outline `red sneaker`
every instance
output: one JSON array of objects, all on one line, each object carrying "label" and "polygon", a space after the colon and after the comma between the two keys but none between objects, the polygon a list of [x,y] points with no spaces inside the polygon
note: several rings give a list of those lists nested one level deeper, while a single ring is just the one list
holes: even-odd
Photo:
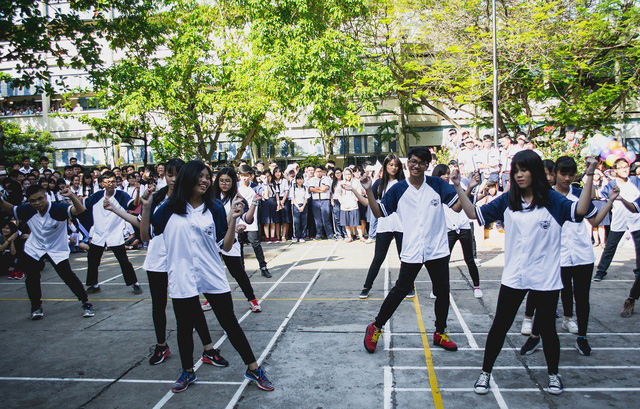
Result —
[{"label": "red sneaker", "polygon": [[260,305],[256,299],[254,299],[249,301],[251,311],[257,313],[261,312],[262,310]]},{"label": "red sneaker", "polygon": [[16,279],[16,271],[14,271],[10,273],[7,278],[11,280]]},{"label": "red sneaker", "polygon": [[22,271],[17,271],[14,277],[14,279],[20,280],[24,278],[24,272]]},{"label": "red sneaker", "polygon": [[382,337],[383,329],[377,329],[374,325],[374,323],[372,323],[367,326],[364,341],[364,345],[366,350],[370,353],[374,353],[376,349],[378,341]]},{"label": "red sneaker", "polygon": [[433,342],[435,346],[439,346],[446,350],[451,351],[457,351],[458,348],[456,344],[448,337],[447,333],[442,333],[442,334],[435,332],[434,333]]}]

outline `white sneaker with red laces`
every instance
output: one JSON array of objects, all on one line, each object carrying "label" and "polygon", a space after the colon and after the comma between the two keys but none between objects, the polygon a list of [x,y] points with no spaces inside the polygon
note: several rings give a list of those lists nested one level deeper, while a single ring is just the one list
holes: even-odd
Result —
[{"label": "white sneaker with red laces", "polygon": [[207,300],[203,305],[202,303],[202,310],[205,311],[210,311],[212,308]]},{"label": "white sneaker with red laces", "polygon": [[262,310],[260,305],[256,299],[254,299],[249,301],[251,311],[257,313],[261,312]]}]

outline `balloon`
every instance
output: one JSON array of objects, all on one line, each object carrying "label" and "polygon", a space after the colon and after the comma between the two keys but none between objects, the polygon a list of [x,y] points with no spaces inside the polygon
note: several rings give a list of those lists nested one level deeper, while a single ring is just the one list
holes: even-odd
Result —
[{"label": "balloon", "polygon": [[619,159],[615,154],[611,154],[606,158],[605,162],[608,166],[612,167],[614,163],[617,159]]},{"label": "balloon", "polygon": [[613,140],[607,145],[607,148],[612,149],[610,150],[614,151],[619,148],[619,145],[617,141]]},{"label": "balloon", "polygon": [[624,157],[625,152],[626,154],[626,149],[622,148],[618,148],[614,150],[613,153],[614,154],[620,158]]},{"label": "balloon", "polygon": [[630,163],[631,163],[635,162],[636,158],[636,154],[633,152],[629,151],[625,153],[624,157],[628,159]]},{"label": "balloon", "polygon": [[607,160],[605,159],[614,152],[608,148],[605,148],[601,151],[600,155],[603,160]]}]

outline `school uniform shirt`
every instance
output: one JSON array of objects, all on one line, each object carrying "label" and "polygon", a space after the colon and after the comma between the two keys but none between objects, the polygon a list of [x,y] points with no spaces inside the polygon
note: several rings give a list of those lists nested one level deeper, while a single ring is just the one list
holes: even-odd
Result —
[{"label": "school uniform shirt", "polygon": [[[378,233],[391,232],[402,232],[399,218],[397,213],[394,213],[386,217],[378,218],[377,226],[376,230]],[[378,192],[378,188],[381,182],[381,179],[377,179],[372,185],[372,189],[374,196],[374,200],[380,202],[380,198],[377,193]],[[385,189],[383,192],[382,196],[386,195],[390,188],[398,182],[397,180],[389,180]]]},{"label": "school uniform shirt", "polygon": [[[443,205],[444,212],[446,220],[447,231],[454,231],[458,234],[462,230],[470,230],[471,228],[469,219],[464,211],[456,212],[448,206]],[[461,185],[466,191],[466,185],[461,183]]]},{"label": "school uniform shirt", "polygon": [[[241,196],[246,200],[249,205],[252,203],[257,192],[253,189],[244,185],[243,183],[238,183],[238,191]],[[245,223],[246,227],[245,231],[258,231],[258,209],[256,209],[254,213],[253,223]]]},{"label": "school uniform shirt", "polygon": [[69,244],[69,238],[67,230],[67,220],[72,217],[71,212],[72,205],[66,204],[49,202],[49,206],[43,217],[34,207],[29,204],[17,206],[13,208],[14,216],[17,220],[24,222],[29,226],[31,233],[27,239],[24,246],[24,252],[35,260],[40,260],[44,255],[48,255],[56,265],[69,258],[70,251]]},{"label": "school uniform shirt", "polygon": [[166,180],[163,176],[162,178],[158,178],[156,184],[156,189],[158,190],[168,185],[167,184]]},{"label": "school uniform shirt", "polygon": [[[502,285],[515,289],[543,291],[559,290],[563,288],[560,272],[562,247],[561,243],[562,233],[562,227],[567,221],[581,222],[582,218],[576,216],[577,203],[568,199],[554,190],[550,190],[548,199],[549,205],[545,207],[528,208],[526,202],[522,204],[524,211],[512,211],[509,207],[509,192],[504,193],[489,203],[476,209],[477,218],[480,225],[485,225],[498,220],[503,221],[505,232],[505,265],[502,277]],[[587,214],[591,214],[594,207],[591,203]]]},{"label": "school uniform shirt", "polygon": [[30,173],[33,169],[33,168],[29,166],[30,167],[24,168],[26,167],[21,167],[17,170],[20,172],[25,175]]},{"label": "school uniform shirt", "polygon": [[[593,217],[597,214],[598,210],[594,205],[592,212],[587,214],[582,222],[578,222],[566,221],[562,227],[562,238],[561,267],[568,267],[595,263],[596,259],[591,240],[591,224],[586,220]],[[578,202],[582,190],[571,186],[566,198],[574,202]]]},{"label": "school uniform shirt", "polygon": [[[105,191],[102,190],[95,193],[84,200],[84,205],[91,218],[87,220],[85,225],[93,225],[94,231],[91,244],[103,247],[107,246],[112,247],[119,246],[124,244],[123,232],[125,227],[125,221],[114,213],[108,210],[104,209]],[[124,210],[130,209],[134,200],[127,194],[123,191],[115,190],[114,195],[109,199],[114,207]]]},{"label": "school uniform shirt", "polygon": [[292,206],[294,203],[294,198],[296,203],[299,205],[305,204],[308,199],[310,195],[308,191],[308,187],[304,186],[300,187],[295,183],[290,189],[289,197],[292,199]]},{"label": "school uniform shirt", "polygon": [[331,191],[332,180],[324,175],[321,179],[314,177],[308,180],[307,184],[308,188],[315,187],[327,186],[329,189],[324,192],[320,193],[310,192],[311,196],[313,200],[323,200],[330,199]]},{"label": "school uniform shirt", "polygon": [[504,172],[510,173],[511,169],[511,163],[515,154],[522,150],[521,148],[516,145],[511,145],[506,149],[501,149],[500,154],[500,163]]},{"label": "school uniform shirt", "polygon": [[283,177],[279,182],[275,182],[278,184],[278,190],[279,194],[278,199],[281,200],[289,190],[290,186],[290,182]]},{"label": "school uniform shirt", "polygon": [[[151,238],[148,245],[147,252],[143,266],[146,272],[166,272],[167,270],[166,249],[162,235],[155,235],[153,229],[153,224],[150,227],[150,232]],[[151,215],[153,215],[159,208],[163,204],[167,201],[168,197],[166,195],[164,199],[150,209]],[[138,219],[141,220],[142,215],[138,215]]]},{"label": "school uniform shirt", "polygon": [[493,148],[488,149],[484,148],[480,150],[478,150],[474,158],[476,164],[480,164],[487,165],[491,163],[497,163],[497,165],[488,168],[482,169],[483,174],[488,175],[494,173],[498,173],[500,168],[499,164],[500,160],[500,153],[497,149]]},{"label": "school uniform shirt", "polygon": [[476,170],[475,151],[474,149],[469,149],[465,148],[459,152],[457,160],[460,166],[463,170],[466,175]]},{"label": "school uniform shirt", "polygon": [[[241,249],[241,245],[238,239],[238,234],[236,231],[235,235],[235,239],[231,250],[227,252],[220,248],[221,254],[232,257],[242,257]],[[215,202],[222,205],[226,213],[225,218],[231,211],[231,200],[223,198]],[[244,207],[244,215],[236,220],[236,226],[247,225],[244,219],[249,207],[248,203],[245,201],[243,201],[245,206]],[[254,218],[256,216],[254,212]]]},{"label": "school uniform shirt", "polygon": [[230,292],[230,288],[220,254],[220,250],[227,228],[225,209],[218,203],[212,201],[194,208],[187,203],[186,214],[173,214],[168,207],[168,202],[163,204],[153,215],[151,220],[154,228],[154,234],[162,235],[166,247],[169,297],[180,299],[196,297],[201,293],[220,294]]},{"label": "school uniform shirt", "polygon": [[351,181],[347,181],[343,180],[338,182],[336,188],[336,194],[339,198],[341,211],[349,211],[358,209],[358,200],[354,192],[350,191],[344,189],[343,186],[350,185],[361,194],[363,193],[363,189],[359,181],[352,177]]},{"label": "school uniform shirt", "polygon": [[458,200],[458,195],[453,187],[440,178],[425,176],[422,184],[418,190],[406,180],[394,184],[383,197],[380,202],[380,207],[385,217],[397,212],[403,235],[402,251],[400,256],[401,262],[412,263],[423,263],[430,260],[439,259],[450,255],[445,219],[442,204],[452,207]]},{"label": "school uniform shirt", "polygon": [[[613,213],[610,226],[611,231],[622,232],[629,230],[633,232],[640,230],[640,214],[636,213],[632,213],[626,208],[622,202],[618,201],[614,201],[612,212]],[[635,201],[640,195],[640,178],[634,176],[630,176],[627,181],[620,183],[617,178],[612,180],[599,192],[604,199],[608,199],[609,193],[614,186],[618,186],[620,190],[620,197],[630,202]]]}]

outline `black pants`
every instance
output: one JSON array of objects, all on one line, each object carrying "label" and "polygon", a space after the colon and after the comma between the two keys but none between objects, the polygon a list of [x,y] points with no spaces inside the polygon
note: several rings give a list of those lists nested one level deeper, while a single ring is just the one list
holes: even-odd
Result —
[{"label": "black pants", "polygon": [[3,275],[7,274],[9,268],[15,266],[15,260],[16,256],[11,254],[10,252],[8,252],[0,254],[0,276]]},{"label": "black pants", "polygon": [[[431,279],[433,287],[433,292],[436,297],[434,309],[436,318],[435,323],[436,331],[441,333],[445,331],[449,307],[449,263],[450,255],[442,258],[433,260],[425,261],[424,266],[426,267]],[[402,301],[414,286],[414,282],[423,264],[417,263],[408,263],[402,262],[400,268],[398,280],[385,299],[375,320],[375,326],[381,329],[391,317]]]},{"label": "black pants", "polygon": [[528,295],[527,298],[525,305],[525,316],[528,317],[534,317],[535,311],[535,306],[533,301],[530,295]]},{"label": "black pants", "polygon": [[247,274],[243,264],[242,257],[235,257],[222,254],[222,257],[227,268],[229,272],[239,285],[245,296],[250,301],[256,298],[249,278]]},{"label": "black pants", "polygon": [[371,289],[376,278],[379,273],[381,266],[385,259],[392,240],[395,239],[398,256],[400,256],[402,248],[402,232],[383,232],[381,233],[377,233],[376,238],[374,254],[374,257],[372,261],[365,281],[364,288]]},{"label": "black pants", "polygon": [[564,288],[561,291],[561,298],[563,309],[564,317],[573,317],[573,302],[575,297],[576,314],[578,327],[578,336],[586,336],[590,309],[589,296],[594,264],[592,263],[587,265],[581,265],[561,268],[561,275]]},{"label": "black pants", "polygon": [[[197,323],[206,320],[199,301],[199,296],[183,299],[172,299],[177,324],[178,340],[178,345],[183,369],[191,369],[193,365],[193,352],[194,348],[192,331],[194,327],[198,330]],[[209,302],[218,321],[228,337],[231,343],[241,356],[246,365],[256,361],[247,339],[234,314],[231,292],[220,294],[204,294]],[[204,346],[211,343],[211,339],[207,329],[206,338],[199,332]]]},{"label": "black pants", "polygon": [[149,283],[149,287],[152,300],[152,315],[157,342],[159,344],[163,344],[166,340],[166,308],[167,302],[168,272],[157,272],[147,271],[147,275]]},{"label": "black pants", "polygon": [[629,298],[638,299],[640,298],[640,274],[636,276],[634,283],[630,291],[630,293]]},{"label": "black pants", "polygon": [[[260,268],[266,268],[267,266],[264,255],[263,250],[260,243],[260,235],[259,231],[247,231],[246,234],[246,238],[249,243],[252,247],[257,260],[258,260]],[[241,253],[243,265],[244,267],[244,253],[243,251],[244,245],[241,245]]]},{"label": "black pants", "polygon": [[[610,231],[607,237],[606,244],[597,267],[598,272],[606,272],[615,254],[617,247],[625,232]],[[640,274],[640,230],[631,233],[634,244],[636,256],[636,268],[632,271],[636,274]]]},{"label": "black pants", "polygon": [[459,241],[462,248],[464,260],[469,270],[469,273],[472,279],[474,287],[479,287],[479,272],[474,260],[473,241],[473,234],[471,229],[462,229],[458,232],[454,231],[448,231],[449,248],[451,252],[456,242]]},{"label": "black pants", "polygon": [[501,350],[508,332],[514,320],[520,306],[527,292],[532,300],[536,307],[536,316],[534,325],[538,327],[542,340],[549,374],[557,374],[558,370],[560,351],[560,345],[555,325],[555,314],[560,290],[546,291],[520,290],[501,285],[496,310],[496,314],[486,341],[483,366],[483,371],[490,373]]},{"label": "black pants", "polygon": [[26,275],[26,288],[31,303],[32,309],[40,308],[42,303],[41,299],[42,297],[40,281],[41,281],[41,272],[44,268],[44,259],[48,258],[59,276],[71,290],[76,297],[83,303],[88,302],[88,296],[81,282],[77,276],[72,270],[68,259],[56,264],[52,261],[48,255],[43,256],[40,260],[36,260],[25,253],[22,259],[22,267]]},{"label": "black pants", "polygon": [[[87,257],[88,261],[88,265],[86,285],[91,286],[98,284],[98,270],[105,247],[101,247],[90,243],[90,246]],[[127,286],[133,285],[138,281],[133,267],[127,256],[124,245],[119,245],[121,246],[110,247],[119,264]]]}]

